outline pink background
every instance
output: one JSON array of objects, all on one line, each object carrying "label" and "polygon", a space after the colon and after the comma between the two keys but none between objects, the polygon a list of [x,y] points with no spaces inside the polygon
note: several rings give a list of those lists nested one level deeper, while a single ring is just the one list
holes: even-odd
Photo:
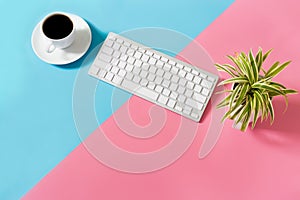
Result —
[{"label": "pink background", "polygon": [[[276,120],[271,127],[268,122],[259,125],[253,130],[248,130],[245,134],[233,129],[231,121],[226,121],[219,140],[211,153],[203,159],[198,158],[199,149],[204,139],[206,130],[210,122],[210,117],[205,118],[201,124],[203,130],[198,130],[195,140],[183,156],[170,166],[158,171],[142,174],[133,174],[116,171],[98,162],[81,144],[29,192],[25,195],[23,199],[174,199],[265,199],[300,199],[300,132],[298,128],[300,108],[300,95],[294,95],[289,98],[289,109],[283,114],[285,104],[282,98],[274,98]],[[246,51],[252,47],[255,51],[260,45],[264,50],[275,48],[267,63],[267,66],[276,60],[283,61],[289,60],[293,61],[287,69],[275,79],[289,87],[300,90],[299,82],[300,64],[299,49],[300,45],[299,4],[296,0],[274,1],[268,0],[262,1],[256,0],[250,1],[238,0],[209,27],[195,39],[204,46],[215,62],[223,63],[227,61],[224,55],[232,54],[236,51]],[[127,146],[129,141],[122,134],[121,130],[117,128],[111,116],[100,128],[114,130],[115,141],[121,146]],[[145,110],[150,105],[135,97],[131,97],[131,104],[142,106]],[[150,143],[144,146],[145,152],[163,144],[156,142]],[[170,131],[162,130],[160,134],[167,140],[173,137]],[[185,55],[196,55],[189,46],[180,54]],[[137,118],[148,121],[142,112],[136,112]],[[176,121],[176,116],[167,111],[167,115],[172,115],[170,119]],[[142,150],[143,146],[135,143],[135,148]],[[97,129],[91,136],[97,135]],[[126,105],[124,105],[118,112],[122,111]],[[212,113],[206,112],[208,116]]]}]

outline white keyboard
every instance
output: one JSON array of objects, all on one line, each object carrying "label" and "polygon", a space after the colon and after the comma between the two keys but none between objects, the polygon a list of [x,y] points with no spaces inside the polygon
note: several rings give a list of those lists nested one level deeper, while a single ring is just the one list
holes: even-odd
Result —
[{"label": "white keyboard", "polygon": [[122,89],[181,115],[198,122],[200,119],[206,107],[218,80],[218,76],[169,56],[138,43],[126,38],[111,32],[107,37],[99,51],[96,58],[88,71],[90,75],[117,87]]}]

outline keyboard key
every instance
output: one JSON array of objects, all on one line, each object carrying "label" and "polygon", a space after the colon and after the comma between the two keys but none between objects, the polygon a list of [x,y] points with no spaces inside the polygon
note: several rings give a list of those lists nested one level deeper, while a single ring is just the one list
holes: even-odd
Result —
[{"label": "keyboard key", "polygon": [[192,75],[193,74],[197,76],[199,75],[199,71],[198,73],[197,71],[193,69],[192,71]]},{"label": "keyboard key", "polygon": [[184,79],[180,79],[179,82],[180,85],[185,86],[187,82],[188,81]]},{"label": "keyboard key", "polygon": [[139,75],[139,74],[141,71],[141,69],[137,67],[136,66],[133,70],[133,73],[137,75]]},{"label": "keyboard key", "polygon": [[182,112],[183,110],[184,104],[179,102],[177,102],[175,108],[177,111]]},{"label": "keyboard key", "polygon": [[126,66],[126,62],[122,61],[121,60],[118,64],[118,67],[124,69]]},{"label": "keyboard key", "polygon": [[176,67],[172,67],[171,69],[171,73],[176,74],[178,73],[179,69]]},{"label": "keyboard key", "polygon": [[159,55],[154,53],[153,56],[155,59],[159,60],[161,56],[159,56]]},{"label": "keyboard key", "polygon": [[112,55],[113,51],[113,49],[106,46],[103,46],[101,50],[105,53],[109,55]]},{"label": "keyboard key", "polygon": [[137,93],[147,97],[148,98],[153,100],[157,100],[157,98],[159,95],[158,93],[154,91],[147,88],[141,87],[136,90]]},{"label": "keyboard key", "polygon": [[134,54],[134,56],[136,59],[140,59],[142,55],[142,53],[138,51],[137,50]]},{"label": "keyboard key", "polygon": [[148,80],[150,81],[154,81],[155,77],[155,75],[150,73],[148,75]]},{"label": "keyboard key", "polygon": [[202,79],[200,77],[196,76],[195,76],[193,80],[194,83],[196,84],[200,84],[200,83]]},{"label": "keyboard key", "polygon": [[149,61],[147,62],[151,65],[154,65],[155,64],[157,60],[154,58],[150,57]]},{"label": "keyboard key", "polygon": [[156,73],[157,68],[154,66],[150,66],[150,67],[149,71],[154,74]]},{"label": "keyboard key", "polygon": [[213,84],[210,82],[204,79],[204,80],[201,81],[201,86],[205,87],[209,89],[211,89],[211,88]]},{"label": "keyboard key", "polygon": [[168,107],[174,108],[174,107],[176,103],[176,101],[172,99],[168,99],[170,100],[168,101],[167,106],[170,106]]},{"label": "keyboard key", "polygon": [[140,82],[141,86],[146,86],[148,84],[148,80],[144,79],[140,79],[142,80]]},{"label": "keyboard key", "polygon": [[133,65],[129,64],[127,64],[125,68],[128,72],[131,72],[133,69],[134,68]]},{"label": "keyboard key", "polygon": [[171,81],[175,83],[178,83],[179,79],[179,77],[175,75],[176,76],[172,76]]},{"label": "keyboard key", "polygon": [[161,59],[163,62],[168,62],[168,59],[167,58],[162,56]]},{"label": "keyboard key", "polygon": [[176,63],[176,66],[181,69],[185,68],[184,67],[182,64],[178,63]]},{"label": "keyboard key", "polygon": [[152,55],[153,57],[153,53],[149,50],[148,51],[147,49],[146,54],[151,57]]},{"label": "keyboard key", "polygon": [[191,109],[188,108],[191,108],[187,106],[185,107],[184,108],[183,113],[187,115],[189,115],[191,113]]},{"label": "keyboard key", "polygon": [[162,93],[166,96],[169,96],[170,94],[170,90],[166,88],[164,88]]},{"label": "keyboard key", "polygon": [[100,78],[106,77],[105,76],[107,72],[104,70],[100,70],[100,73],[99,71],[98,75]]},{"label": "keyboard key", "polygon": [[194,77],[194,75],[190,73],[187,73],[186,78],[187,80],[192,81]]},{"label": "keyboard key", "polygon": [[162,86],[158,85],[156,85],[155,90],[156,91],[160,93],[162,92],[163,88]]},{"label": "keyboard key", "polygon": [[155,83],[151,82],[149,82],[147,86],[148,88],[154,90],[155,86],[156,86]]},{"label": "keyboard key", "polygon": [[126,77],[125,75],[126,79],[131,80],[132,80],[134,76],[131,72],[127,72]]},{"label": "keyboard key", "polygon": [[105,45],[109,47],[112,47],[113,43],[113,41],[109,39],[105,41]]},{"label": "keyboard key", "polygon": [[143,63],[142,65],[142,69],[147,70],[149,69],[150,65],[146,63]]},{"label": "keyboard key", "polygon": [[161,69],[158,69],[156,73],[158,75],[162,77],[164,73],[165,72]]},{"label": "keyboard key", "polygon": [[164,63],[162,61],[158,60],[157,61],[156,65],[159,67],[163,67]]},{"label": "keyboard key", "polygon": [[142,61],[138,60],[135,60],[134,65],[137,67],[141,67],[142,65]]},{"label": "keyboard key", "polygon": [[175,91],[177,89],[178,85],[174,83],[171,83],[170,88],[170,90]]},{"label": "keyboard key", "polygon": [[165,65],[164,63],[163,69],[167,71],[169,71],[170,70],[172,66],[171,65],[166,63]]},{"label": "keyboard key", "polygon": [[187,88],[191,90],[193,90],[195,84],[189,81],[188,81],[186,85]]},{"label": "keyboard key", "polygon": [[193,96],[194,99],[199,102],[204,103],[205,103],[206,99],[206,97],[200,94],[196,93],[194,93]]},{"label": "keyboard key", "polygon": [[143,62],[147,62],[148,61],[150,57],[149,56],[144,54],[144,56],[143,54],[141,59]]},{"label": "keyboard key", "polygon": [[140,75],[142,78],[146,78],[148,74],[148,72],[144,70],[142,70],[140,74]]},{"label": "keyboard key", "polygon": [[214,82],[216,80],[212,77],[208,76],[207,80],[211,82]]},{"label": "keyboard key", "polygon": [[170,95],[170,98],[175,99],[177,99],[178,95],[179,96],[177,92],[172,91]]},{"label": "keyboard key", "polygon": [[97,75],[99,71],[99,68],[95,67],[93,67],[89,69],[89,72],[95,75]]},{"label": "keyboard key", "polygon": [[207,75],[203,73],[200,73],[200,77],[205,78],[203,79],[207,78]]},{"label": "keyboard key", "polygon": [[108,63],[111,61],[111,56],[105,54],[101,54],[99,57],[99,59],[100,59]]},{"label": "keyboard key", "polygon": [[185,77],[186,73],[186,71],[180,70],[178,74],[179,76],[184,77]]},{"label": "keyboard key", "polygon": [[125,54],[127,52],[128,48],[125,46],[121,46],[120,51],[121,52]]},{"label": "keyboard key", "polygon": [[167,62],[171,65],[175,65],[176,64],[175,61],[171,60],[170,60]]},{"label": "keyboard key", "polygon": [[179,86],[177,90],[178,93],[183,94],[184,94],[185,90],[185,88],[181,86]]},{"label": "keyboard key", "polygon": [[192,99],[188,98],[185,103],[190,106],[197,109],[198,110],[202,110],[203,106],[203,104]]},{"label": "keyboard key", "polygon": [[168,100],[168,98],[166,96],[162,95],[160,95],[158,99],[158,103],[159,102],[163,104],[166,104]]},{"label": "keyboard key", "polygon": [[122,69],[120,69],[118,73],[119,76],[124,77],[126,75],[126,71]]},{"label": "keyboard key", "polygon": [[185,95],[188,97],[192,97],[193,93],[193,91],[192,90],[188,90],[188,88],[185,92]]},{"label": "keyboard key", "polygon": [[163,80],[162,85],[167,88],[169,87],[170,83],[170,81],[168,80]]},{"label": "keyboard key", "polygon": [[140,77],[135,75],[133,79],[132,79],[135,83],[139,83],[141,80],[141,78]]},{"label": "keyboard key", "polygon": [[107,72],[106,76],[105,74],[105,79],[109,80],[109,81],[113,79],[114,75],[113,73],[109,72]]},{"label": "keyboard key", "polygon": [[118,50],[119,50],[120,46],[120,44],[116,43],[114,43],[112,47],[113,49]]},{"label": "keyboard key", "polygon": [[195,91],[199,93],[200,93],[201,89],[202,91],[202,86],[198,85],[195,85],[194,90]]},{"label": "keyboard key", "polygon": [[166,79],[169,80],[170,80],[171,76],[171,73],[167,72],[162,76]]},{"label": "keyboard key", "polygon": [[153,81],[157,84],[161,84],[163,80],[163,78],[159,76],[156,76],[155,80]]},{"label": "keyboard key", "polygon": [[112,82],[118,85],[122,82],[123,78],[117,75],[116,74],[112,80]]},{"label": "keyboard key", "polygon": [[203,96],[208,96],[210,92],[207,88],[203,88],[203,91],[202,89],[201,94],[205,95]]},{"label": "keyboard key", "polygon": [[118,51],[114,51],[113,55],[111,55],[115,58],[119,58],[121,55],[122,54]]},{"label": "keyboard key", "polygon": [[135,60],[133,57],[129,57],[127,60],[128,63],[130,64],[134,64]]},{"label": "keyboard key", "polygon": [[185,95],[180,94],[178,97],[178,101],[184,103],[186,99],[187,99]]},{"label": "keyboard key", "polygon": [[115,74],[117,74],[119,70],[119,68],[114,66],[113,66],[111,70],[110,71]]}]

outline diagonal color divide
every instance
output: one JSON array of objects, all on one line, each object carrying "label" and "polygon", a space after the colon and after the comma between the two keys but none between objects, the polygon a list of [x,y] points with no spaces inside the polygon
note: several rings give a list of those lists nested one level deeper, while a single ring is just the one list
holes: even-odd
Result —
[{"label": "diagonal color divide", "polygon": [[[274,123],[273,128],[263,124],[251,134],[251,129],[244,135],[232,129],[229,123],[225,124],[223,134],[213,152],[203,160],[196,159],[204,135],[197,135],[192,145],[176,163],[163,170],[140,175],[132,175],[113,170],[101,164],[90,154],[86,150],[83,144],[79,145],[74,151],[25,196],[25,199],[93,199],[99,198],[114,199],[126,198],[131,199],[226,199],[296,199],[300,196],[299,189],[299,170],[300,162],[298,158],[300,150],[299,144],[300,140],[299,131],[295,120],[299,109],[299,95],[290,98],[290,107],[285,115],[278,114],[278,118],[282,123]],[[274,3],[270,0],[262,1],[255,0],[250,2],[246,1],[238,1],[230,8],[211,26],[197,37],[217,62],[225,61],[223,56],[238,50],[246,50],[250,47],[254,48],[260,45],[264,48],[274,47],[281,53],[276,55],[280,61],[288,58],[293,59],[294,63],[285,73],[290,79],[280,78],[289,86],[299,90],[299,86],[297,82],[299,69],[297,67],[300,63],[298,55],[299,34],[300,32],[297,20],[299,6],[293,0]],[[108,120],[101,127],[107,130],[111,129],[113,120]],[[114,129],[114,135],[107,136],[113,140],[120,130]],[[133,102],[138,104],[139,98],[132,97]],[[207,118],[203,120],[204,124],[210,122]],[[247,36],[247,40],[241,36]],[[292,125],[289,121],[295,121]],[[250,34],[249,26],[252,27]],[[153,146],[149,145],[150,150]]]}]

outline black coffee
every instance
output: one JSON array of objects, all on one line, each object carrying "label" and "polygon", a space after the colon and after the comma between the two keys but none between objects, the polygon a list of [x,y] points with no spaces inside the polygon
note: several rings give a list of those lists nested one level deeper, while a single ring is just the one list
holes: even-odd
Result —
[{"label": "black coffee", "polygon": [[69,17],[66,16],[62,14],[56,14],[52,15],[47,18],[46,19],[43,24],[42,29],[44,33],[48,38],[55,39],[60,39],[64,38],[70,34],[72,32],[73,28],[73,24]]}]

